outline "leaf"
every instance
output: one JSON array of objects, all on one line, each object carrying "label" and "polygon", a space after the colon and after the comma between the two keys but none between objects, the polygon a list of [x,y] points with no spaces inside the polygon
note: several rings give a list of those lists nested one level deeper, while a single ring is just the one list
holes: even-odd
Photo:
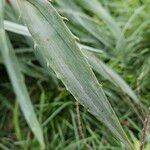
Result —
[{"label": "leaf", "polygon": [[38,121],[35,114],[33,107],[31,103],[30,96],[29,98],[28,92],[25,85],[22,73],[21,73],[19,64],[17,59],[14,53],[14,51],[8,39],[4,30],[3,17],[4,19],[4,1],[2,0],[0,0],[0,46],[1,44],[0,51],[5,65],[10,79],[18,101],[20,105],[22,111],[24,115],[27,122],[35,136],[41,145],[41,147],[44,147],[44,142],[42,130]]},{"label": "leaf", "polygon": [[48,70],[50,66],[54,70],[58,78],[63,82],[66,87],[75,98],[77,100],[85,107],[96,117],[104,123],[116,136],[118,138],[125,144],[128,149],[133,149],[127,137],[120,124],[116,115],[113,110],[104,93],[101,86],[98,82],[93,72],[79,48],[76,43],[76,42],[71,33],[63,22],[59,15],[50,3],[45,0],[33,0],[35,1],[29,0],[30,1],[23,0],[19,0],[19,5],[26,24],[28,28],[37,47],[34,51],[42,56],[42,60],[46,60],[47,63],[46,66]]},{"label": "leaf", "polygon": [[28,36],[29,34],[29,32],[27,28],[25,28],[22,26],[18,24],[5,20],[4,22],[4,26],[5,30],[16,33],[21,34]]}]

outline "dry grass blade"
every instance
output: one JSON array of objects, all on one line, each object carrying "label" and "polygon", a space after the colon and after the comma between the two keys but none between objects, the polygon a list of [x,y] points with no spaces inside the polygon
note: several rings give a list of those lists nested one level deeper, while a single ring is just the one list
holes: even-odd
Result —
[{"label": "dry grass blade", "polygon": [[71,33],[65,25],[59,15],[50,3],[45,0],[36,0],[32,1],[32,0],[27,1],[23,0],[19,0],[20,9],[24,18],[25,22],[28,27],[37,48],[35,51],[35,54],[37,50],[41,57],[41,59],[47,61],[46,66],[48,70],[50,67],[54,70],[58,78],[63,82],[66,87],[75,98],[95,116],[105,124],[112,132],[119,139],[125,144],[128,149],[133,149],[129,141],[118,120],[118,119],[113,110],[105,95],[92,70],[77,45],[76,42]]},{"label": "dry grass blade", "polygon": [[150,120],[150,107],[149,110],[148,114],[147,114],[145,119],[143,123],[144,125],[143,130],[143,134],[140,147],[140,150],[144,150],[146,139],[148,131]]}]

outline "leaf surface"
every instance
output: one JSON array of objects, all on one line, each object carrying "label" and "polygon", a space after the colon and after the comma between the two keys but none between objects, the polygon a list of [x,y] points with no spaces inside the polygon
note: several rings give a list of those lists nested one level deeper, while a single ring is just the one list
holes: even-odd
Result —
[{"label": "leaf surface", "polygon": [[31,0],[27,1],[23,0],[19,0],[19,6],[26,24],[31,34],[37,48],[34,53],[38,52],[38,56],[40,54],[42,60],[45,60],[47,69],[52,68],[55,72],[57,76],[64,84],[68,90],[75,98],[77,100],[85,107],[96,117],[104,123],[116,136],[118,138],[125,144],[128,149],[133,149],[128,139],[119,122],[117,117],[112,108],[95,76],[87,61],[77,45],[75,40],[70,32],[62,20],[60,16],[51,4],[45,0]]}]

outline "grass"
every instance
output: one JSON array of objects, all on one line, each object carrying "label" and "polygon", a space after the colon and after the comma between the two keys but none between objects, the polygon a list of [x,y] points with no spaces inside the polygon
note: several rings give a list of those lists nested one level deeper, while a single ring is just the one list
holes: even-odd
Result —
[{"label": "grass", "polygon": [[[88,3],[84,0],[79,1],[77,0],[70,1],[66,0],[55,0],[52,4],[62,16],[67,18],[70,21],[65,21],[66,25],[72,32],[68,37],[73,36],[88,61],[103,89],[114,111],[117,115],[122,127],[134,149],[139,149],[143,135],[142,130],[144,126],[142,122],[148,113],[148,108],[150,105],[149,85],[150,81],[148,76],[150,63],[149,58],[149,46],[150,31],[148,27],[150,23],[149,16],[148,0],[123,1],[115,0],[111,2],[107,1],[94,0]],[[64,85],[68,84],[66,75],[59,80],[53,71],[57,73],[54,66],[53,70],[47,69],[47,63],[41,57],[43,51],[38,53],[35,58],[33,49],[38,46],[33,44],[32,39],[23,23],[22,16],[23,9],[18,10],[14,8],[16,0],[11,0],[12,6],[7,2],[5,6],[4,26],[7,31],[8,39],[4,40],[7,46],[12,45],[11,49],[17,58],[12,57],[8,58],[13,61],[16,59],[20,66],[20,71],[24,78],[24,83],[19,84],[25,84],[35,112],[35,116],[42,128],[46,149],[54,149],[58,150],[65,149],[84,149],[95,149],[114,150],[125,149],[125,146],[111,134],[112,129],[104,122],[102,118],[100,120],[106,124],[99,122],[99,113],[97,120],[87,109],[80,105],[76,109],[75,98],[69,93],[78,94],[73,92],[69,86],[67,91]],[[4,58],[2,53],[0,53],[0,72],[1,72],[0,87],[0,149],[39,149],[43,148],[39,144],[41,135],[37,136],[30,125],[32,122],[24,118],[27,112],[32,110],[22,111],[23,106],[19,106],[14,93],[16,86],[13,89],[13,79],[9,80],[8,75],[12,76],[13,71],[19,67],[16,67],[7,73],[5,67],[9,61]],[[144,146],[145,150],[150,148],[149,133],[147,130]],[[83,66],[82,57],[76,61]],[[82,99],[83,91],[79,98],[86,102],[88,98]],[[74,60],[73,55],[70,56],[70,62]],[[77,83],[70,80],[71,86]],[[44,66],[40,66],[38,59]],[[82,78],[82,74],[80,74],[79,82]],[[1,46],[0,50],[4,50]],[[61,54],[61,50],[57,55]],[[73,64],[77,64],[75,60]],[[20,92],[16,91],[16,95]],[[67,71],[65,69],[64,75]],[[21,88],[17,88],[21,91]],[[20,97],[18,100],[22,100]]]}]

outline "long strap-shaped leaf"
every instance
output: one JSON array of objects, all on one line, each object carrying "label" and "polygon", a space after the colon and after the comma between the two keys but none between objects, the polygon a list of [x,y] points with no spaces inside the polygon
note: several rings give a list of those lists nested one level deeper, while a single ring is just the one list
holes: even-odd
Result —
[{"label": "long strap-shaped leaf", "polygon": [[22,111],[28,124],[33,132],[35,136],[38,140],[42,147],[44,147],[44,145],[43,134],[39,123],[37,119],[29,96],[25,85],[23,77],[21,73],[18,61],[11,46],[10,42],[6,36],[4,28],[3,20],[4,10],[4,0],[0,0],[0,51],[9,76],[14,89],[16,95]]},{"label": "long strap-shaped leaf", "polygon": [[23,0],[19,0],[19,5],[21,9],[24,19],[38,48],[35,52],[38,51],[39,54],[41,54],[42,59],[45,59],[47,63],[47,68],[51,67],[67,88],[78,101],[83,105],[94,115],[100,120],[105,123],[105,124],[116,136],[118,138],[129,148],[127,149],[133,149],[117,118],[100,85],[86,60],[77,45],[72,35],[68,29],[63,22],[61,18],[54,8],[53,8],[51,4],[45,0],[28,0],[30,1]]}]

